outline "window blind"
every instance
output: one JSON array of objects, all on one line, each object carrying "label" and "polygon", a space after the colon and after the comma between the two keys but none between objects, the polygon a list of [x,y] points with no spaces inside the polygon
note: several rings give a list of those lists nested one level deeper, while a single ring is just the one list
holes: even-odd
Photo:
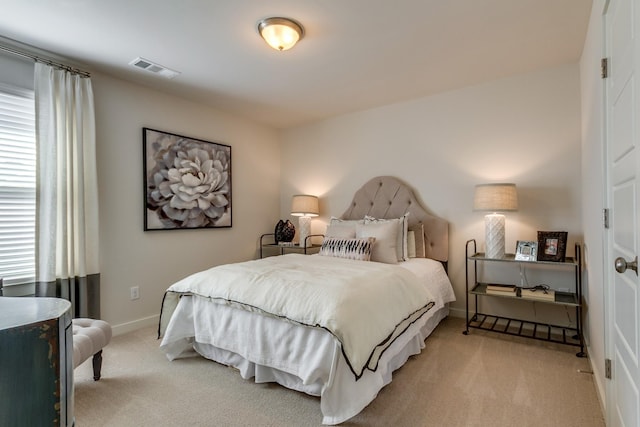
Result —
[{"label": "window blind", "polygon": [[0,83],[0,275],[4,280],[4,286],[35,282],[35,240],[36,178],[35,111],[34,92]]}]

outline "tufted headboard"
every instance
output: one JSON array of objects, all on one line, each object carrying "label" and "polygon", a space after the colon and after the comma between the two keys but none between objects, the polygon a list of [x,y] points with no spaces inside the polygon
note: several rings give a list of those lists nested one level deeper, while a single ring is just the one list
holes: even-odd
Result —
[{"label": "tufted headboard", "polygon": [[366,215],[387,219],[400,217],[406,213],[410,213],[408,219],[410,227],[418,223],[423,223],[425,242],[425,256],[446,263],[448,259],[448,222],[429,213],[418,202],[411,188],[396,178],[388,176],[380,176],[372,179],[362,186],[355,194],[350,206],[342,215],[342,219],[362,219]]}]

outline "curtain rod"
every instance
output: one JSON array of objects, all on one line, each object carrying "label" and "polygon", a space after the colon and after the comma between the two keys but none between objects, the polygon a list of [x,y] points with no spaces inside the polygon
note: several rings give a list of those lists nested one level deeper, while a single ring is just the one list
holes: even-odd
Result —
[{"label": "curtain rod", "polygon": [[0,50],[19,56],[25,57],[34,60],[34,61],[44,63],[51,66],[68,71],[69,72],[88,78],[90,77],[90,73],[86,71],[64,64],[45,58],[20,50],[16,49],[0,44]]}]

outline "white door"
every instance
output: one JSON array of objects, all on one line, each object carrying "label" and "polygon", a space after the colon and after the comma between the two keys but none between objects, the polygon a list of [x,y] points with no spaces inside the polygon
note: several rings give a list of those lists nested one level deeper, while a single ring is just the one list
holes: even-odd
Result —
[{"label": "white door", "polygon": [[636,272],[630,267],[618,273],[613,265],[618,257],[621,271],[626,267],[625,261],[633,261],[638,253],[639,232],[640,168],[639,140],[640,134],[640,80],[636,74],[639,58],[639,44],[636,35],[640,14],[640,2],[636,0],[610,0],[605,15],[605,47],[609,65],[609,76],[605,81],[606,117],[606,135],[607,203],[610,209],[610,227],[608,231],[605,266],[607,297],[607,356],[612,362],[612,377],[607,389],[607,420],[609,426],[640,427],[640,281]]}]

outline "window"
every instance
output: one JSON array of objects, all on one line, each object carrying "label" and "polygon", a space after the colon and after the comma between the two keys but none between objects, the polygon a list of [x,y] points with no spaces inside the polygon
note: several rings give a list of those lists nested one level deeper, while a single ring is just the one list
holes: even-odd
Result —
[{"label": "window", "polygon": [[7,85],[0,83],[0,275],[4,280],[4,285],[31,283],[35,281],[35,244],[36,170],[35,117],[35,108],[33,91]]}]

